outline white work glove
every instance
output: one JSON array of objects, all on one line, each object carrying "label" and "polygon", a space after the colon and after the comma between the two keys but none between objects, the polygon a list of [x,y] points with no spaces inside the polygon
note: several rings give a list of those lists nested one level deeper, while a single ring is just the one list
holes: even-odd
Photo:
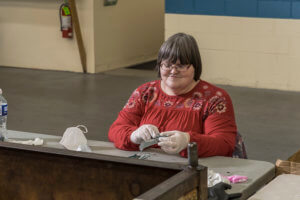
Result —
[{"label": "white work glove", "polygon": [[172,154],[176,154],[183,150],[183,149],[187,148],[188,144],[190,140],[190,136],[188,133],[175,130],[176,131],[172,131],[162,132],[160,135],[158,146],[160,146],[162,150],[163,150],[167,153]]},{"label": "white work glove", "polygon": [[131,133],[130,139],[133,143],[138,144],[139,144],[144,141],[150,140],[151,138],[155,138],[159,136],[159,131],[157,127],[153,125],[149,124],[147,124],[140,126],[140,127]]}]

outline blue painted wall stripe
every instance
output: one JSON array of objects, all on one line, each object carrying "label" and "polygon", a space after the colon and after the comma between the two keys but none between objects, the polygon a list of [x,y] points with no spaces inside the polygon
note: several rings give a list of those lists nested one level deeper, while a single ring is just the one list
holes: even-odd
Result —
[{"label": "blue painted wall stripe", "polygon": [[279,18],[300,19],[300,0],[165,0],[165,12],[168,13],[189,14],[200,15],[214,15],[229,16],[252,17]]}]

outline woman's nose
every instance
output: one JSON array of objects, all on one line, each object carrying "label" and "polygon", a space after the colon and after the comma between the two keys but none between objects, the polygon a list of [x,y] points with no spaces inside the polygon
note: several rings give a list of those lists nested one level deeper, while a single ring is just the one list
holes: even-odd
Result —
[{"label": "woman's nose", "polygon": [[177,73],[178,71],[177,67],[178,66],[174,65],[170,67],[172,68],[171,69],[170,72],[173,73]]}]

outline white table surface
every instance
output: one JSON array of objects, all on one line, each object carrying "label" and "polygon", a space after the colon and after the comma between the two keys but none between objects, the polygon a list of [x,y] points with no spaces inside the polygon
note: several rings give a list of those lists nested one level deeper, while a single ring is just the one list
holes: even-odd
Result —
[{"label": "white table surface", "polygon": [[[245,199],[254,193],[267,183],[274,178],[275,174],[275,168],[274,164],[268,162],[262,161],[225,157],[215,156],[217,157],[202,158],[198,160],[199,164],[206,166],[211,170],[226,176],[235,175],[242,175],[248,177],[248,181],[243,183],[232,184],[232,189],[227,191],[229,193],[235,193],[240,192],[244,194],[241,199]],[[25,140],[37,138],[37,137],[43,139],[44,141],[43,147],[48,147],[53,148],[64,149],[64,147],[58,143],[62,137],[51,135],[8,130],[8,138],[21,140]],[[88,144],[90,147],[93,153],[115,156],[124,157],[128,157],[139,152],[135,151],[125,151],[117,149],[114,147],[113,143],[101,141],[88,140]],[[159,149],[147,149],[143,152],[151,152],[151,157],[146,159],[160,162],[171,163],[175,163],[187,165],[188,163],[187,158],[180,157],[179,155],[169,155],[165,153]]]},{"label": "white table surface", "polygon": [[299,175],[289,174],[283,174],[278,176],[268,184],[261,189],[255,194],[248,199],[251,200],[300,200],[300,189],[299,191],[300,185],[300,177]]}]

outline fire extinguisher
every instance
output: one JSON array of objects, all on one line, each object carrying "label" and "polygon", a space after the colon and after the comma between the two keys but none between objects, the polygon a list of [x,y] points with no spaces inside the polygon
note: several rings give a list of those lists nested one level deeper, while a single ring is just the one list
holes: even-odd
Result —
[{"label": "fire extinguisher", "polygon": [[62,33],[62,37],[65,38],[73,38],[73,31],[72,22],[71,11],[69,6],[67,2],[64,2],[60,7],[59,13],[61,29]]}]

